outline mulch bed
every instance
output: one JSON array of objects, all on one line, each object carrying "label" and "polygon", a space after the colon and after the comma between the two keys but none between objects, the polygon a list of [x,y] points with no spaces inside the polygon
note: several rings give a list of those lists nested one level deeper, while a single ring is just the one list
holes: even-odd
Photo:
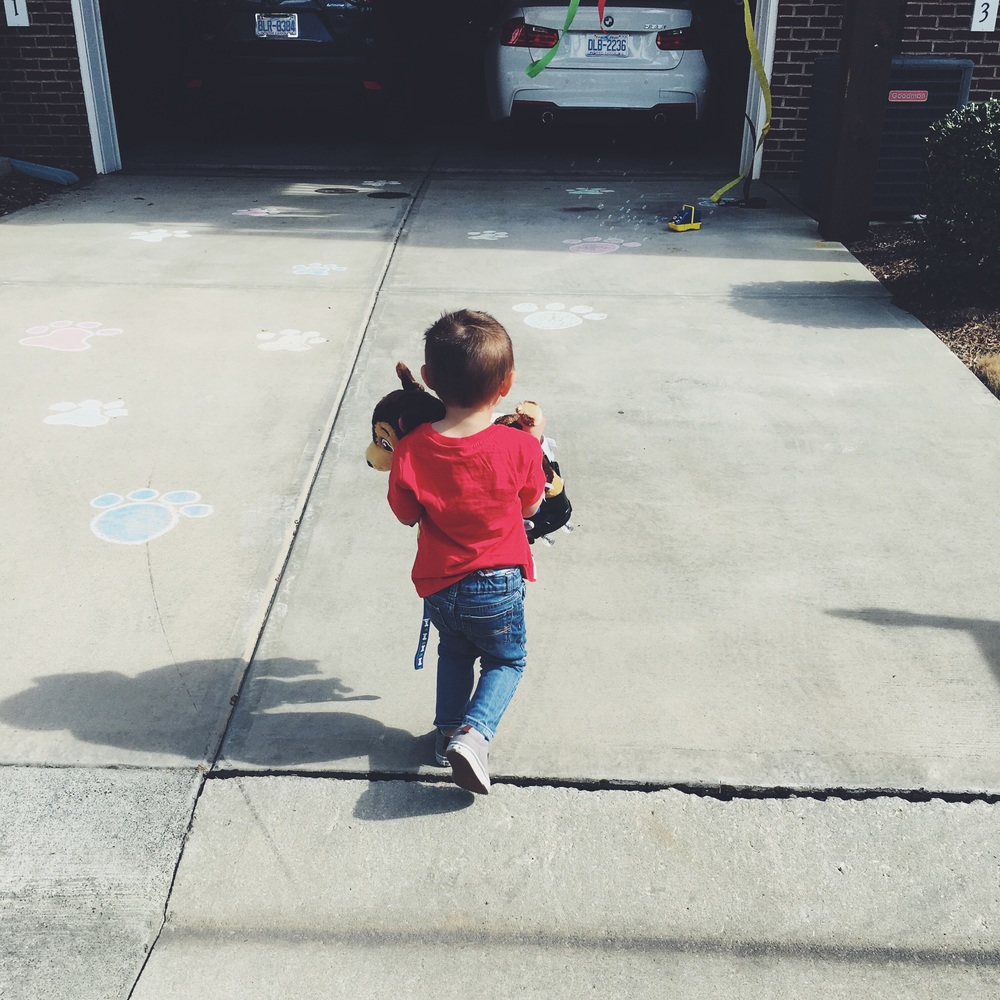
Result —
[{"label": "mulch bed", "polygon": [[61,189],[59,185],[37,179],[15,172],[0,178],[0,216],[7,215],[22,208],[45,201],[54,191]]},{"label": "mulch bed", "polygon": [[998,366],[989,356],[1000,355],[1000,289],[993,288],[990,282],[966,282],[959,284],[935,267],[920,223],[900,223],[874,226],[867,240],[852,244],[848,248],[891,292],[895,304],[910,313],[931,330],[973,371],[995,391],[1000,382],[992,377],[991,369]]}]

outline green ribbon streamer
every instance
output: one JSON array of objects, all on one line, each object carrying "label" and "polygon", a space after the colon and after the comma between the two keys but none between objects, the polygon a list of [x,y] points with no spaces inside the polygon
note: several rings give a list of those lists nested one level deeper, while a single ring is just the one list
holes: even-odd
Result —
[{"label": "green ribbon streamer", "polygon": [[542,72],[555,56],[559,48],[563,35],[571,26],[575,18],[580,4],[580,0],[570,0],[567,16],[560,37],[555,46],[539,59],[531,63],[526,69],[526,73],[530,78],[534,78]]}]

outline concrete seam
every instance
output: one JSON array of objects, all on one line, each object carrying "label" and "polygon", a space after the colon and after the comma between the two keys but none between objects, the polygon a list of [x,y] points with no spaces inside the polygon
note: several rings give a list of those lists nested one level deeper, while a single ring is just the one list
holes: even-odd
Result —
[{"label": "concrete seam", "polygon": [[[413,198],[401,217],[377,284],[370,298],[365,319],[344,376],[335,396],[328,421],[295,510],[295,515],[285,541],[272,588],[267,598],[256,630],[242,657],[244,667],[239,686],[230,704],[230,709],[209,766],[214,767],[218,760],[262,637],[287,568],[304,514],[320,471],[325,454],[332,439],[337,419],[362,348],[366,340],[376,306],[407,222],[428,183],[434,166],[433,162],[424,175]],[[162,918],[126,999],[131,1000],[166,926],[168,911],[178,873],[194,824],[198,805],[210,772],[203,772],[194,797],[186,828],[164,901]]]},{"label": "concrete seam", "polygon": [[230,700],[230,710],[210,762],[210,771],[216,766],[268,622],[294,549],[295,543],[326,454],[330,446],[348,387],[354,376],[362,349],[366,341],[375,310],[408,220],[422,196],[434,166],[433,162],[422,178],[414,195],[400,219],[390,249],[385,258],[379,278],[370,297],[360,334],[357,338],[344,375],[335,395],[329,416],[302,490],[294,509],[294,513],[273,574],[274,582],[263,600],[257,626],[240,658],[244,666],[236,692]]},{"label": "concrete seam", "polygon": [[181,864],[193,826],[198,803],[205,788],[207,775],[203,772],[200,780],[197,785],[186,828],[181,843],[164,899],[162,915],[160,922],[147,949],[135,978],[126,996],[126,1000],[131,1000],[166,926],[168,909]]}]

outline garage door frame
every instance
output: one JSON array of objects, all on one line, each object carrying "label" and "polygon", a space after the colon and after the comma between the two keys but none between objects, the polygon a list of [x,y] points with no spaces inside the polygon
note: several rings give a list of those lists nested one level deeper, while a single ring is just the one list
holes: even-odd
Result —
[{"label": "garage door frame", "polygon": [[83,89],[96,171],[101,174],[121,170],[121,160],[108,72],[104,39],[98,0],[71,0],[71,5],[80,64]]},{"label": "garage door frame", "polygon": [[[754,26],[766,76],[770,80],[773,68],[778,12],[778,0],[758,0]],[[749,73],[746,109],[746,115],[753,123],[757,137],[761,135],[767,116],[766,105],[752,64]],[[752,179],[760,178],[763,153],[762,147],[757,148],[750,127],[745,125],[741,156],[741,172],[746,170],[752,165]]]}]

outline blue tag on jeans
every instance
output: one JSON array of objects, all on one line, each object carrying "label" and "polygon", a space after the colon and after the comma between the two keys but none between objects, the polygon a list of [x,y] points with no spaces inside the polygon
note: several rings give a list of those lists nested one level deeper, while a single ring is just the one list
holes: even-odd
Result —
[{"label": "blue tag on jeans", "polygon": [[420,636],[418,643],[418,648],[414,658],[414,669],[419,670],[423,668],[424,664],[424,655],[428,642],[431,622],[429,617],[425,615],[422,621]]}]

